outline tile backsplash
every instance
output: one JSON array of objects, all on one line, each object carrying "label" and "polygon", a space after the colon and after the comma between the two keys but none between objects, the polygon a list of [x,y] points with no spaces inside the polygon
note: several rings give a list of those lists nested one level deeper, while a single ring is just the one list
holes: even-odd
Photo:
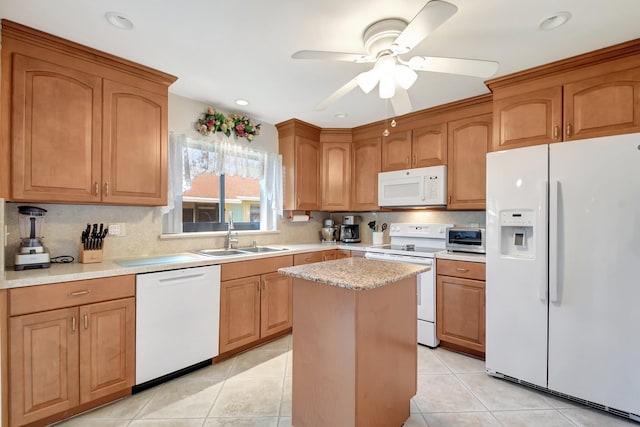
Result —
[{"label": "tile backsplash", "polygon": [[[51,204],[33,204],[47,210],[45,221],[44,242],[52,257],[70,255],[77,258],[78,254],[80,235],[87,223],[126,223],[126,236],[108,236],[105,241],[104,258],[111,259],[191,251],[206,248],[221,248],[224,244],[224,236],[198,236],[182,238],[163,238],[162,233],[162,216],[156,208],[141,207]],[[456,212],[417,210],[401,212],[374,212],[353,213],[361,218],[361,241],[366,244],[372,242],[371,232],[365,224],[374,219],[378,224],[396,222],[434,222],[451,223],[459,225],[485,224],[485,211]],[[258,245],[279,244],[312,243],[321,242],[319,233],[324,218],[331,216],[337,223],[341,223],[344,213],[313,212],[313,218],[308,222],[290,222],[282,219],[278,225],[278,233],[244,235],[240,234],[239,246],[249,246],[255,239]],[[4,208],[4,215],[0,215],[0,226],[4,220],[9,231],[7,248],[0,247],[5,252],[3,258],[7,266],[13,264],[13,255],[19,243],[18,216],[18,203],[0,202]],[[388,241],[388,229],[384,236],[384,242]]]}]

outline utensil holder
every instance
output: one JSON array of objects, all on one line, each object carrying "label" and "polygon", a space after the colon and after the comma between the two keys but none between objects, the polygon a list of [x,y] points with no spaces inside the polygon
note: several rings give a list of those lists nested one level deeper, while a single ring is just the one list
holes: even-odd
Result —
[{"label": "utensil holder", "polygon": [[383,239],[384,233],[382,232],[372,232],[372,241],[373,245],[379,245],[383,244]]},{"label": "utensil holder", "polygon": [[79,263],[98,263],[102,262],[103,258],[103,250],[101,249],[89,250],[85,250],[81,248],[79,252]]}]

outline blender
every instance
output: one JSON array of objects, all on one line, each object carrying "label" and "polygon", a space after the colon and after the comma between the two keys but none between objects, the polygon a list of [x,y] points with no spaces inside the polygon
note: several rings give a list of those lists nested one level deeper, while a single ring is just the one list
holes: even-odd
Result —
[{"label": "blender", "polygon": [[47,211],[41,208],[30,206],[19,206],[19,228],[21,240],[21,245],[17,248],[14,260],[14,270],[21,270],[35,268],[46,268],[50,267],[50,256],[43,244],[43,240],[44,216]]}]

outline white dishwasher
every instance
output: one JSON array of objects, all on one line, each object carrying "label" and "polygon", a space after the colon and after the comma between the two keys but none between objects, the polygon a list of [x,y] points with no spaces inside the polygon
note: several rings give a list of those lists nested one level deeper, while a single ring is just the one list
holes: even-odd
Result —
[{"label": "white dishwasher", "polygon": [[154,380],[161,382],[160,378],[203,362],[210,363],[212,358],[218,355],[220,292],[220,265],[214,265],[136,275],[136,386]]}]

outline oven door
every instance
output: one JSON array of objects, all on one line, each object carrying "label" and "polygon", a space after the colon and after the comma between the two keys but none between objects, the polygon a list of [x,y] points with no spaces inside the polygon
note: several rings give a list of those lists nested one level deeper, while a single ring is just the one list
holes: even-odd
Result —
[{"label": "oven door", "polygon": [[407,263],[431,266],[431,270],[417,275],[417,297],[418,305],[417,310],[418,334],[417,339],[418,343],[432,347],[438,346],[439,342],[436,335],[436,291],[435,280],[436,274],[434,260],[430,258],[367,251],[364,258],[393,262],[403,262]]}]

